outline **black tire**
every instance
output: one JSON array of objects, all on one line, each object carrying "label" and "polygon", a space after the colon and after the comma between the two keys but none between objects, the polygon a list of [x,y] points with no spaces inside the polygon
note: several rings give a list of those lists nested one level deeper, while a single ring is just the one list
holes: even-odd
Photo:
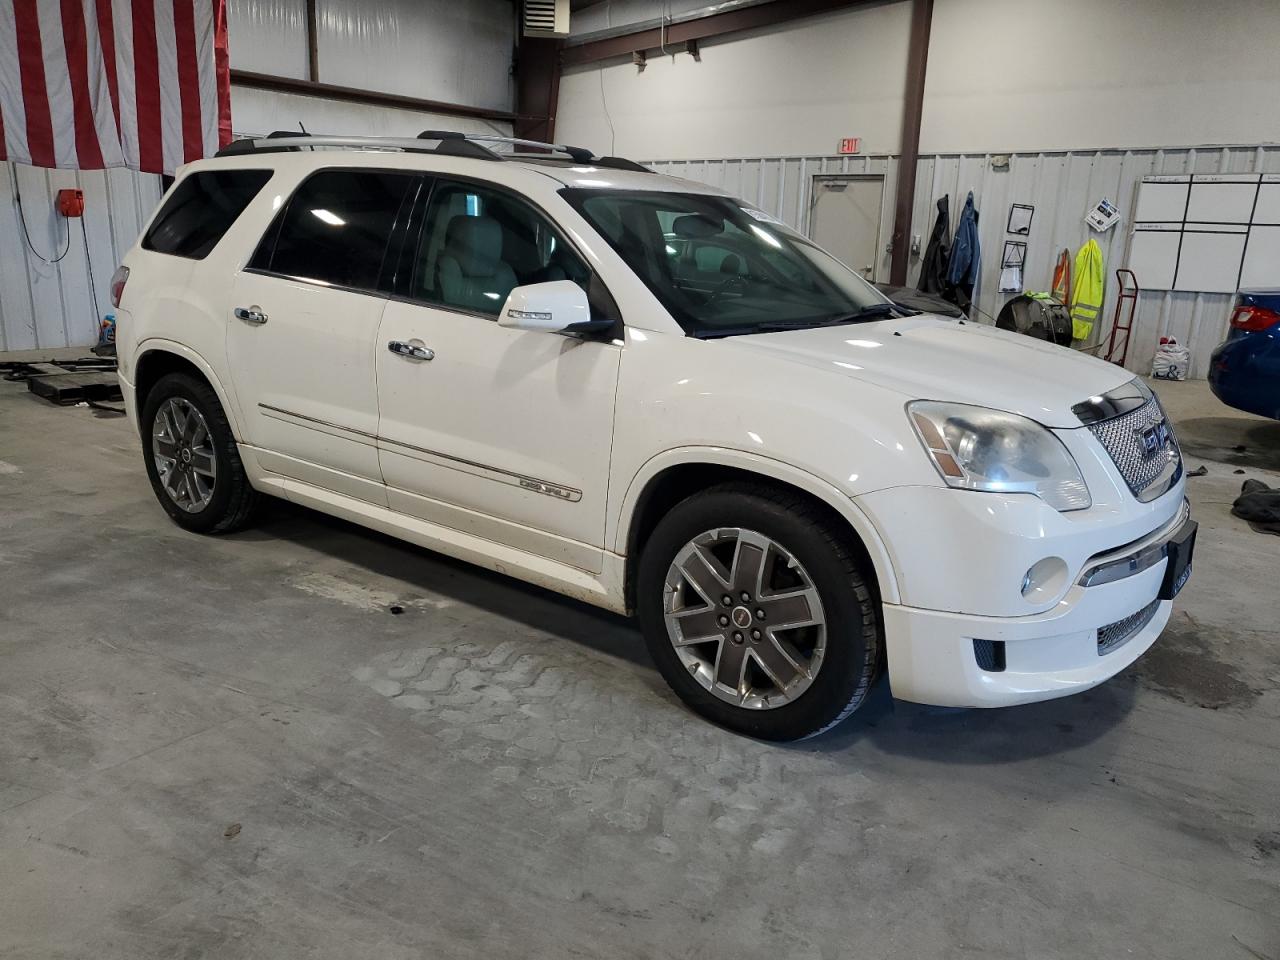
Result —
[{"label": "black tire", "polygon": [[[642,550],[638,568],[636,606],[644,637],[656,665],[675,692],[695,712],[724,727],[765,741],[796,741],[821,734],[847,718],[862,704],[880,670],[879,607],[845,531],[834,529],[827,515],[801,496],[755,484],[733,483],[707,489],[679,503],[660,521]],[[750,709],[723,701],[695,680],[677,655],[666,628],[664,602],[667,572],[680,550],[696,536],[720,527],[739,527],[765,535],[794,556],[806,570],[819,594],[827,622],[825,655],[811,685],[790,702],[770,709]]]},{"label": "black tire", "polygon": [[[157,499],[173,521],[185,529],[204,534],[226,534],[241,528],[249,522],[260,497],[248,481],[229,422],[216,394],[206,381],[185,373],[171,373],[161,378],[146,396],[140,419],[143,451],[146,470]],[[182,398],[198,410],[208,427],[216,466],[212,495],[207,504],[197,512],[190,512],[177,504],[164,487],[152,448],[152,439],[156,417],[165,401],[175,397]]]}]

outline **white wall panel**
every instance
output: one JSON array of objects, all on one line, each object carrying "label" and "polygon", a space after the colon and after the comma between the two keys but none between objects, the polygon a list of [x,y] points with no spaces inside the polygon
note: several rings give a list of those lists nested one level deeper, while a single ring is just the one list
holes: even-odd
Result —
[{"label": "white wall panel", "polygon": [[231,68],[304,80],[308,75],[305,0],[227,0],[229,58]]},{"label": "white wall panel", "polygon": [[[1280,32],[1280,3],[1275,0],[1124,0],[937,0],[934,7],[920,149],[923,154],[1074,150],[1120,144],[1136,147],[1256,142],[1280,127],[1274,47]],[[911,4],[895,0],[703,42],[701,64],[681,53],[673,59],[651,52],[644,72],[622,59],[568,69],[562,79],[557,129],[566,142],[607,143],[614,135],[620,153],[673,158],[770,156],[833,151],[840,137],[861,136],[865,153],[898,153]],[[652,17],[661,4],[642,0],[614,0],[575,14],[574,32],[611,20],[615,27],[633,17]]]},{"label": "white wall panel", "polygon": [[1124,0],[1071,0],[938,0],[934,7],[920,148],[922,153],[953,152],[1075,150],[1120,142],[1137,147],[1183,144],[1251,142],[1280,125],[1280,98],[1276,98],[1275,39],[1280,33],[1280,4],[1273,0]]},{"label": "white wall panel", "polygon": [[[1013,154],[1007,170],[992,170],[990,154],[921,156],[913,208],[912,233],[921,236],[921,253],[934,224],[936,198],[950,196],[952,233],[968,190],[974,190],[984,259],[975,300],[981,319],[990,322],[1010,296],[998,293],[999,259],[1005,238],[1028,241],[1024,280],[1027,290],[1049,290],[1057,254],[1066,247],[1072,256],[1090,236],[1097,239],[1104,253],[1106,281],[1105,305],[1090,342],[1095,346],[1105,340],[1111,329],[1117,293],[1115,270],[1126,264],[1131,216],[1137,185],[1143,176],[1186,173],[1280,173],[1280,145],[1228,147]],[[893,227],[892,197],[896,188],[897,160],[891,157],[812,156],[779,158],[656,161],[648,164],[658,171],[713,185],[746,198],[806,234],[813,175],[821,173],[877,173],[886,177],[886,201],[882,212],[881,235],[889,238]],[[1141,292],[1127,362],[1129,369],[1146,373],[1160,336],[1173,336],[1192,350],[1192,377],[1204,378],[1211,349],[1225,337],[1232,295],[1152,291]],[[1083,221],[1084,214],[1104,195],[1120,206],[1122,221],[1104,234],[1094,234]],[[1010,203],[1032,203],[1036,208],[1030,236],[1014,238],[1005,233]],[[911,257],[908,280],[914,284],[919,274],[920,257]],[[879,276],[887,276],[888,256],[882,253]]]},{"label": "white wall panel", "polygon": [[442,101],[503,110],[510,110],[514,95],[510,72],[515,35],[515,6],[508,0],[399,0],[377,3],[354,3],[349,0],[317,0],[319,74],[322,82]]},{"label": "white wall panel", "polygon": [[612,61],[567,69],[561,79],[557,123],[557,139],[627,156],[662,156],[670,158],[771,155],[833,152],[840,137],[861,136],[866,153],[898,151],[910,13],[908,3],[891,3],[804,19],[787,25],[701,43],[701,63],[684,53],[664,57],[652,51],[643,73],[628,61]]},{"label": "white wall panel", "polygon": [[426,129],[448,129],[471,133],[493,133],[510,136],[511,124],[387,107],[375,106],[233,86],[232,91],[233,128],[237,136],[263,135],[278,130],[298,130],[300,122],[310,133],[337,135],[411,137]]},{"label": "white wall panel", "polygon": [[[7,163],[0,170],[0,351],[90,345],[95,341],[99,315],[111,312],[108,280],[160,199],[160,177],[123,170],[95,171],[54,171]],[[53,208],[57,189],[77,187],[85,192],[84,220],[61,218]],[[24,242],[15,195],[15,178],[21,193],[21,204],[35,253]],[[37,254],[53,260],[66,246],[70,227],[70,245],[64,258],[55,263],[45,263]],[[93,292],[97,295],[98,311],[94,309]]]}]

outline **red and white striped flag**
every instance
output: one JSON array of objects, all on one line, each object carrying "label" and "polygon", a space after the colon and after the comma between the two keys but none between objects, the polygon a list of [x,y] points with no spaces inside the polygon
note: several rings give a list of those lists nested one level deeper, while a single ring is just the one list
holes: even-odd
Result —
[{"label": "red and white striped flag", "polygon": [[211,155],[231,139],[230,98],[225,0],[0,0],[0,158],[43,167],[94,169],[122,166],[145,172],[172,173],[180,164]]}]

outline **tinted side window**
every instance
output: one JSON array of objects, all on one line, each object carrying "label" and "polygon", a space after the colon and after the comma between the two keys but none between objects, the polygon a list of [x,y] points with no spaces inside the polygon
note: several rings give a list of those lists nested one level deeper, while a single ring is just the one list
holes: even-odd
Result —
[{"label": "tinted side window", "polygon": [[299,186],[260,246],[250,266],[281,274],[355,288],[375,289],[395,223],[407,193],[419,181],[417,175],[375,171],[330,170],[315,174]]},{"label": "tinted side window", "polygon": [[163,203],[160,211],[142,241],[143,249],[194,259],[206,257],[272,175],[271,170],[225,170],[193,173],[182,180]]},{"label": "tinted side window", "polygon": [[441,182],[433,192],[416,259],[410,293],[413,298],[497,317],[511,290],[518,285],[569,279],[590,292],[591,270],[537,211],[509,194],[474,184]]}]

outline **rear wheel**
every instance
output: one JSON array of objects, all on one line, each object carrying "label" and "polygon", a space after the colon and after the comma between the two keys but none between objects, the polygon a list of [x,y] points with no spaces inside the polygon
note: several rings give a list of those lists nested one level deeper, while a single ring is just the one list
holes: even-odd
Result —
[{"label": "rear wheel", "polygon": [[636,600],[646,641],[658,667],[678,695],[694,710],[721,725],[764,740],[794,740],[816,735],[846,718],[864,701],[880,660],[876,605],[854,553],[819,510],[802,498],[755,485],[733,484],[707,490],[680,503],[657,525],[641,556]]},{"label": "rear wheel", "polygon": [[182,527],[195,532],[215,534],[230,532],[246,525],[258,498],[248,482],[227,417],[214,391],[203,381],[184,373],[172,373],[160,379],[145,398],[141,419],[145,464],[155,495],[171,518]]}]

